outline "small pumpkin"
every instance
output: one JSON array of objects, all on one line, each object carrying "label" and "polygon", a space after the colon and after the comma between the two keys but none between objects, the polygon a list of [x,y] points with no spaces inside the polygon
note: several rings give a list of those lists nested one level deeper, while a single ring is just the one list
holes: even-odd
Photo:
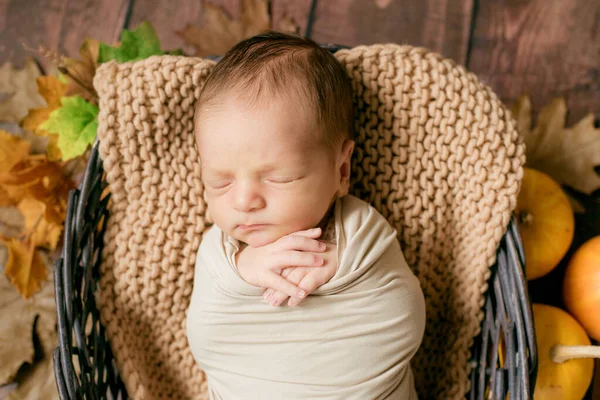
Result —
[{"label": "small pumpkin", "polygon": [[600,235],[587,241],[577,249],[569,261],[565,273],[563,284],[563,299],[566,307],[570,314],[574,316],[584,328],[589,336],[595,340],[600,342]]},{"label": "small pumpkin", "polygon": [[567,252],[573,240],[575,224],[573,211],[568,198],[558,183],[545,173],[525,167],[521,189],[518,195],[515,213],[518,220],[519,229],[523,243],[526,265],[526,276],[528,280],[539,278],[547,274],[555,268]]},{"label": "small pumpkin", "polygon": [[538,354],[538,371],[533,400],[582,400],[592,381],[594,366],[594,358],[600,357],[600,346],[591,346],[590,340],[582,326],[568,313],[557,307],[540,304],[532,304]]}]

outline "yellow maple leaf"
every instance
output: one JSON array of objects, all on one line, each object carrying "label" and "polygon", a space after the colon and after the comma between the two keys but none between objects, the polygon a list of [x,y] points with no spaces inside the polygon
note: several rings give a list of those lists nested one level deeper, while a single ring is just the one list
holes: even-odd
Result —
[{"label": "yellow maple leaf", "polygon": [[45,265],[36,250],[41,247],[51,250],[55,249],[59,242],[63,227],[61,223],[55,223],[46,219],[46,204],[30,197],[26,197],[18,204],[18,209],[24,217],[25,223],[23,232],[15,238],[0,237],[1,241],[8,247],[8,260],[4,273],[16,287],[24,298],[28,298],[40,288],[41,282],[45,280],[47,275]]},{"label": "yellow maple leaf", "polygon": [[0,172],[4,172],[8,171],[16,164],[23,159],[28,156],[30,148],[30,144],[27,142],[5,131],[0,129]]},{"label": "yellow maple leaf", "polygon": [[265,0],[242,0],[242,8],[240,20],[231,20],[223,8],[210,3],[203,4],[203,27],[198,27],[191,25],[187,25],[183,31],[177,32],[187,43],[195,47],[197,51],[197,55],[201,57],[211,55],[222,55],[234,45],[238,42],[244,39],[255,35],[265,30],[270,29],[271,24],[268,9],[268,2]]},{"label": "yellow maple leaf", "polygon": [[49,222],[60,224],[64,221],[68,192],[75,187],[74,183],[64,172],[63,163],[48,161],[46,155],[30,155],[13,166],[9,172],[0,172],[0,187],[11,189],[20,190],[21,196],[18,200],[19,203],[25,196],[29,196],[46,204],[45,217]]},{"label": "yellow maple leaf", "polygon": [[7,246],[9,255],[4,274],[8,277],[24,298],[29,298],[40,289],[41,283],[47,279],[47,271],[42,259],[36,250],[33,241],[29,240],[20,240],[16,238],[9,239],[5,238],[0,238],[1,241]]},{"label": "yellow maple leaf", "polygon": [[47,103],[47,107],[30,109],[27,116],[21,122],[21,126],[26,129],[33,131],[37,136],[49,136],[49,141],[47,147],[48,159],[52,161],[58,160],[62,158],[61,152],[57,145],[59,136],[38,127],[49,118],[50,113],[61,106],[60,98],[65,95],[67,84],[60,81],[57,77],[51,76],[43,76],[36,79],[39,93]]},{"label": "yellow maple leaf", "polygon": [[19,203],[18,208],[25,220],[24,234],[29,236],[35,247],[43,247],[53,251],[58,244],[63,227],[61,221],[49,221],[46,217],[46,204],[40,201],[30,197],[26,197]]},{"label": "yellow maple leaf", "polygon": [[[0,130],[0,173],[7,172],[16,164],[23,159],[28,156],[30,149],[30,143],[10,134],[3,130]],[[6,206],[16,204],[22,195],[22,191],[18,188],[12,187],[5,187],[0,184],[0,206]]]},{"label": "yellow maple leaf", "polygon": [[567,110],[565,98],[556,98],[551,103],[540,110],[535,126],[532,129],[531,102],[528,96],[521,96],[514,105],[512,110],[517,122],[517,127],[526,144],[526,166],[546,173],[560,183],[588,195],[600,188],[600,176],[596,173],[594,168],[600,164],[600,129],[594,127],[594,115],[590,113],[571,128],[565,126]]}]

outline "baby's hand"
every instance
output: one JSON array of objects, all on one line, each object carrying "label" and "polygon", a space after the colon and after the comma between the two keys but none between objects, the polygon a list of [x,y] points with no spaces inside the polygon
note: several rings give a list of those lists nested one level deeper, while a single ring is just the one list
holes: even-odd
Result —
[{"label": "baby's hand", "polygon": [[[337,270],[337,262],[336,247],[334,244],[322,242],[327,245],[327,251],[322,256],[325,261],[324,266],[318,268],[296,267],[296,266],[283,269],[281,276],[300,288],[305,291],[308,295],[322,285],[326,283],[333,277]],[[268,288],[262,296],[274,306],[278,306],[291,296],[281,291]],[[303,298],[290,298],[288,302],[288,306],[295,306],[299,304]]]},{"label": "baby's hand", "polygon": [[326,248],[325,244],[313,239],[321,235],[321,228],[315,228],[309,230],[294,232],[264,246],[258,247],[246,247],[236,255],[236,262],[238,271],[243,279],[254,286],[276,289],[287,296],[301,299],[307,296],[307,292],[300,289],[280,275],[283,269],[290,266],[298,266],[302,268],[313,267],[322,268],[325,259],[315,253],[325,252]]}]

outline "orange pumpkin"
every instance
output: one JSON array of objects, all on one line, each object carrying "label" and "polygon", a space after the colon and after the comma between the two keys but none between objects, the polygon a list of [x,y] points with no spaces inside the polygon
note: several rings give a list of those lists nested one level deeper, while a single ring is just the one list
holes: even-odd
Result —
[{"label": "orange pumpkin", "polygon": [[598,346],[590,346],[591,342],[583,328],[575,319],[566,312],[556,307],[540,304],[533,304],[533,312],[538,354],[538,372],[534,395],[534,400],[582,400],[592,381],[594,366],[593,357],[600,357]]},{"label": "orange pumpkin", "polygon": [[589,336],[600,342],[600,235],[589,240],[579,247],[570,259],[565,272],[565,276],[563,282],[563,299],[566,307],[570,314],[574,316],[584,328]]},{"label": "orange pumpkin", "polygon": [[571,244],[574,234],[574,215],[570,202],[558,183],[544,173],[524,167],[524,174],[515,212],[519,223],[519,228],[523,243],[526,263],[526,278],[530,280],[544,276],[554,269],[565,255]]}]

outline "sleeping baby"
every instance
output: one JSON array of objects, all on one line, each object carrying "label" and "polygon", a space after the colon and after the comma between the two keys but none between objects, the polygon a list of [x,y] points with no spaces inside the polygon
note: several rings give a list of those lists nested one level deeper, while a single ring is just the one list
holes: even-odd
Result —
[{"label": "sleeping baby", "polygon": [[200,94],[194,120],[196,141],[200,156],[202,178],[209,215],[214,223],[204,234],[197,256],[193,291],[187,315],[187,335],[192,354],[207,376],[210,400],[263,399],[417,399],[410,362],[419,347],[425,328],[425,304],[420,285],[403,257],[396,231],[373,206],[348,193],[354,144],[352,87],[346,72],[333,55],[310,40],[279,33],[268,32],[240,42],[216,64]]}]

